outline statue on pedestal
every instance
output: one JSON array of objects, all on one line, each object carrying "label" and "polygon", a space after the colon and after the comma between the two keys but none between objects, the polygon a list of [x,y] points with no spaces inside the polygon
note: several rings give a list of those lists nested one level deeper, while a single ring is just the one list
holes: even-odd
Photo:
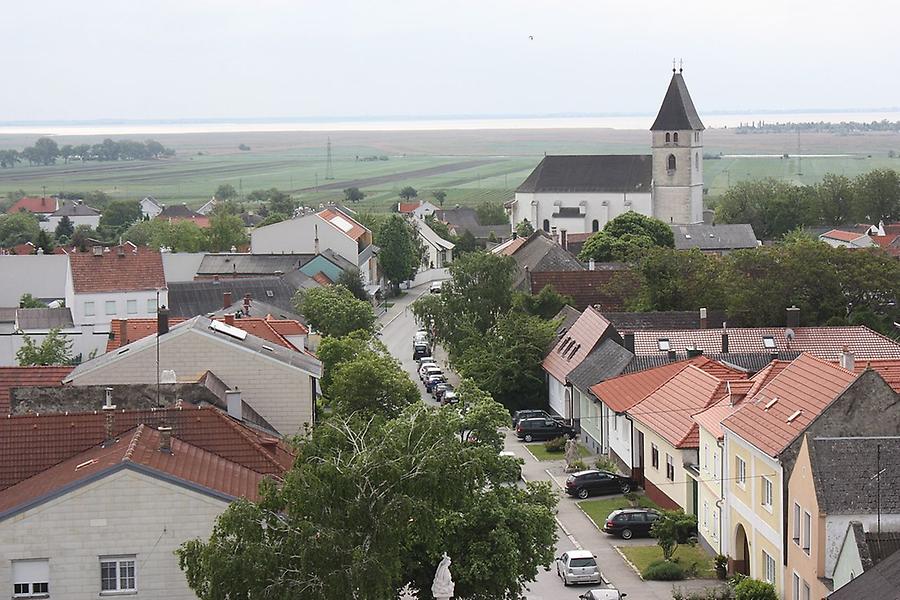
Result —
[{"label": "statue on pedestal", "polygon": [[432,594],[436,600],[448,600],[453,597],[455,586],[449,568],[451,564],[451,558],[444,552],[441,561],[437,567],[432,586]]},{"label": "statue on pedestal", "polygon": [[566,467],[567,471],[572,469],[574,463],[580,459],[578,450],[577,443],[573,438],[566,441],[565,448],[565,453]]}]

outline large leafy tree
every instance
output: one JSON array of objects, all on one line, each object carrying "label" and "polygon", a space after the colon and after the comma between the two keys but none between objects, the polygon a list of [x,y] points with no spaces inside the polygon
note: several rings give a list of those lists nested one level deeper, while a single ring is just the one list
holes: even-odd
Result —
[{"label": "large leafy tree", "polygon": [[327,399],[333,410],[346,414],[358,412],[390,418],[396,417],[403,409],[421,399],[419,390],[396,360],[386,352],[366,349],[354,357],[338,364],[333,374],[331,383],[328,387]]},{"label": "large leafy tree", "polygon": [[99,228],[110,239],[117,236],[128,228],[132,224],[141,219],[142,213],[140,203],[136,201],[113,201],[104,207],[101,213]]},{"label": "large leafy tree", "polygon": [[479,415],[484,437],[464,435],[470,424],[456,407],[432,408],[419,402],[406,408],[394,420],[336,414],[314,430],[299,446],[296,462],[281,486],[264,485],[260,502],[235,501],[219,518],[209,540],[189,540],[179,551],[179,560],[190,586],[202,600],[245,598],[249,600],[347,598],[379,600],[398,597],[407,585],[420,598],[429,598],[434,569],[444,551],[452,557],[457,597],[480,600],[521,598],[523,585],[536,577],[539,567],[551,563],[555,541],[555,496],[546,483],[530,484],[523,488],[508,484],[511,459],[500,456],[496,431],[509,417],[484,395],[473,395],[467,411]]},{"label": "large leafy tree", "polygon": [[46,337],[38,344],[27,334],[23,335],[22,345],[15,354],[20,366],[57,365],[71,364],[72,358],[71,350],[73,342],[57,328],[50,330]]},{"label": "large leafy tree", "polygon": [[877,223],[880,219],[886,222],[900,220],[900,175],[897,171],[889,169],[878,169],[858,176],[854,181],[854,212],[857,219],[866,222]]},{"label": "large leafy tree", "polygon": [[404,200],[409,201],[410,199],[418,196],[418,191],[411,186],[405,186],[399,191],[398,195]]},{"label": "large leafy tree", "polygon": [[381,249],[377,258],[385,276],[392,284],[395,291],[399,291],[400,282],[410,279],[414,276],[421,261],[422,248],[415,230],[404,218],[398,215],[391,215],[381,225],[378,236],[378,243]]},{"label": "large leafy tree", "polygon": [[854,189],[850,179],[842,175],[826,174],[821,182],[814,186],[814,196],[821,223],[824,225],[837,226],[852,220],[854,200]]},{"label": "large leafy tree", "polygon": [[323,336],[342,337],[359,330],[372,333],[375,326],[375,317],[371,304],[358,299],[345,287],[338,285],[299,291],[294,300],[295,306],[300,314],[304,315],[312,327],[321,332]]},{"label": "large leafy tree", "polygon": [[674,236],[671,227],[659,220],[633,211],[629,211],[614,218],[605,225],[603,231],[614,237],[621,237],[628,234],[649,237],[655,246],[674,248]]},{"label": "large leafy tree", "polygon": [[0,246],[9,247],[28,242],[35,242],[40,233],[40,229],[37,218],[33,214],[26,212],[20,212],[18,213],[0,216]]},{"label": "large leafy tree", "polygon": [[487,201],[480,204],[476,207],[476,213],[478,221],[481,225],[502,225],[508,222],[508,218],[502,204]]},{"label": "large leafy tree", "polygon": [[368,301],[370,296],[366,290],[359,269],[350,268],[341,272],[336,283],[346,288],[358,299]]},{"label": "large leafy tree", "polygon": [[608,222],[603,230],[594,234],[584,243],[579,257],[584,260],[633,262],[642,256],[649,248],[657,247],[674,248],[674,236],[670,227],[661,221],[635,212],[629,211]]},{"label": "large leafy tree", "polygon": [[238,198],[238,193],[234,186],[230,184],[220,184],[214,192],[214,196],[217,200],[224,201],[232,200]]},{"label": "large leafy tree", "polygon": [[342,337],[325,336],[317,350],[317,355],[323,365],[323,375],[321,381],[322,387],[325,394],[329,393],[334,374],[338,366],[346,362],[353,360],[365,352],[370,350],[387,352],[384,346],[373,338],[371,332],[363,330],[358,330]]},{"label": "large leafy tree", "polygon": [[209,221],[209,226],[206,230],[209,250],[213,252],[227,252],[233,247],[238,247],[248,242],[248,237],[242,220],[238,216],[225,213],[217,213],[212,216]]},{"label": "large leafy tree", "polygon": [[573,304],[573,299],[569,296],[558,293],[549,283],[537,294],[533,295],[522,292],[516,292],[514,295],[513,307],[527,314],[537,316],[546,320],[552,319],[564,306]]},{"label": "large leafy tree", "polygon": [[756,181],[743,181],[729,188],[719,201],[715,211],[719,222],[730,223],[749,223],[759,239],[775,239],[796,228],[819,222],[819,214],[816,210],[816,198],[812,189],[804,186],[797,186],[770,178]]},{"label": "large leafy tree", "polygon": [[346,202],[351,203],[356,203],[362,200],[366,197],[366,194],[362,192],[359,188],[355,187],[351,187],[343,190]]},{"label": "large leafy tree", "polygon": [[697,250],[682,251],[666,248],[654,248],[648,251],[637,267],[640,282],[636,289],[636,301],[632,303],[634,309],[663,311],[672,310],[694,310],[700,307],[723,307],[725,302],[725,296],[720,277],[720,261],[715,257],[704,254]]}]

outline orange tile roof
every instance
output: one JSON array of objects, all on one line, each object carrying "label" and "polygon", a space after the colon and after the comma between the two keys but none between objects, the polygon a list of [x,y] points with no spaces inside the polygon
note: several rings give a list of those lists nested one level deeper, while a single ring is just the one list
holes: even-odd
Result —
[{"label": "orange tile roof", "polygon": [[544,370],[560,382],[565,383],[567,375],[582,362],[600,341],[610,328],[610,323],[596,310],[592,307],[587,307],[581,315],[547,355],[544,359],[542,365]]},{"label": "orange tile roof", "polygon": [[851,242],[867,235],[863,233],[857,233],[835,229],[833,229],[821,235],[823,237],[839,240],[847,242]]},{"label": "orange tile roof", "polygon": [[[331,209],[325,209],[316,214],[327,221],[340,231],[352,239],[357,240],[365,234],[366,230],[363,226],[356,221],[345,214]],[[343,225],[342,221],[346,222],[347,225]]]},{"label": "orange tile roof", "polygon": [[[732,415],[723,421],[723,426],[772,457],[776,457],[806,429],[812,421],[827,406],[855,379],[856,375],[834,363],[817,358],[809,354],[801,354],[764,385]],[[799,412],[789,423],[788,418]],[[773,405],[769,403],[777,398]]]},{"label": "orange tile roof", "polygon": [[26,196],[21,198],[17,201],[7,210],[7,214],[14,214],[23,211],[42,214],[55,212],[58,208],[58,200],[53,197],[32,197]]},{"label": "orange tile roof", "polygon": [[859,374],[868,368],[872,369],[879,373],[884,380],[896,391],[900,394],[900,360],[881,359],[879,360],[857,361],[854,365],[854,373]]},{"label": "orange tile roof", "polygon": [[410,213],[416,210],[420,206],[419,202],[414,202],[406,203],[400,202],[402,203],[398,203],[398,213]]},{"label": "orange tile roof", "polygon": [[135,247],[127,243],[122,246],[110,248],[98,256],[91,252],[70,254],[69,259],[75,293],[96,293],[162,289],[167,287],[161,254],[147,247]]},{"label": "orange tile roof", "polygon": [[[296,321],[267,319],[259,317],[234,318],[230,324],[255,336],[290,349],[297,349],[283,336],[288,335],[302,335],[307,333],[306,327]],[[112,337],[108,340],[106,351],[109,352],[122,346],[125,339],[125,344],[133,342],[156,333],[158,324],[156,319],[112,319],[111,324]],[[171,316],[169,320],[170,327],[182,323],[185,319]],[[229,320],[225,317],[216,317],[215,320],[225,322]],[[290,331],[298,333],[282,333],[278,330]]]},{"label": "orange tile roof", "polygon": [[528,239],[527,237],[518,237],[513,239],[512,239],[502,245],[495,253],[500,255],[509,256],[513,255]]},{"label": "orange tile roof", "polygon": [[[131,411],[117,410],[112,413],[112,430],[116,437],[142,424],[155,428],[165,424],[173,428],[173,437],[263,474],[279,475],[291,466],[293,458],[289,449],[283,442],[239,423],[220,410],[210,407],[184,407]],[[9,416],[0,420],[0,490],[6,489],[55,465],[102,443],[105,438],[106,414],[97,411],[89,413],[24,415]]]},{"label": "orange tile roof", "polygon": [[20,387],[46,387],[62,385],[62,380],[75,368],[71,366],[27,366],[25,367],[0,367],[0,415],[8,415],[10,411],[10,393],[13,388]]},{"label": "orange tile roof", "polygon": [[271,327],[278,333],[283,336],[296,336],[308,334],[308,329],[300,322],[293,320],[274,319],[267,316],[266,320],[270,327]]},{"label": "orange tile roof", "polygon": [[325,273],[320,271],[313,276],[313,280],[323,286],[328,286],[332,285],[332,281]]}]

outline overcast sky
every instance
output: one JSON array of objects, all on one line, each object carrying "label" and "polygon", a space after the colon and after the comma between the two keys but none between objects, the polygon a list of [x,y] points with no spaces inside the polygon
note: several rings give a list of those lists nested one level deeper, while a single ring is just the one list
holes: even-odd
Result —
[{"label": "overcast sky", "polygon": [[671,57],[683,57],[686,80],[700,112],[755,109],[874,108],[900,106],[900,46],[897,26],[900,4],[886,1],[733,0],[565,0],[79,0],[42,0],[38,2],[5,2],[0,23],[1,121],[38,120],[315,117],[338,116],[539,115],[566,113],[652,113],[657,109],[671,73]]}]

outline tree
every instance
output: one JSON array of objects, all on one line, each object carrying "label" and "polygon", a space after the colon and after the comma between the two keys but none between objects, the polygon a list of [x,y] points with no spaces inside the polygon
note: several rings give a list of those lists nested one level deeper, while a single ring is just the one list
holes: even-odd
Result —
[{"label": "tree", "polygon": [[414,188],[410,186],[405,186],[400,190],[398,195],[404,200],[409,201],[410,199],[418,196],[418,191]]},{"label": "tree", "polygon": [[56,246],[56,245],[51,237],[45,230],[41,229],[39,232],[37,237],[34,241],[36,249],[41,249],[43,254],[52,254]]},{"label": "tree", "polygon": [[248,239],[243,222],[240,217],[228,214],[214,214],[209,221],[209,226],[206,230],[209,250],[213,252],[227,252],[234,248],[238,247],[247,243]]},{"label": "tree", "polygon": [[410,279],[414,276],[421,262],[422,249],[416,232],[410,224],[402,217],[398,215],[391,215],[382,223],[378,236],[378,242],[381,249],[378,257],[380,265],[385,276],[391,283],[395,292],[399,292],[400,283]]},{"label": "tree", "polygon": [[447,196],[447,192],[442,190],[436,190],[432,192],[432,196],[438,203],[441,208],[443,207],[445,201]]},{"label": "tree", "polygon": [[16,353],[16,357],[20,366],[62,365],[71,363],[72,359],[71,351],[72,341],[66,336],[61,334],[58,327],[50,330],[40,345],[36,344],[30,336],[25,334],[22,340],[22,345]]},{"label": "tree", "polygon": [[599,231],[586,240],[579,255],[580,259],[585,261],[592,260],[603,262],[617,261],[632,263],[641,257],[646,251],[656,245],[650,236],[641,234],[625,233],[618,237],[603,231]]},{"label": "tree", "polygon": [[24,212],[0,216],[0,246],[9,248],[16,245],[28,242],[35,242],[40,232],[38,220],[32,213]]},{"label": "tree", "polygon": [[769,583],[749,578],[743,578],[734,587],[735,600],[778,600],[779,597],[773,585]]},{"label": "tree", "polygon": [[[337,415],[318,426],[300,446],[294,466],[280,485],[263,485],[260,502],[236,501],[219,517],[209,540],[191,540],[178,549],[179,563],[191,587],[201,600],[287,598],[302,600],[326,598],[352,598],[370,600],[399,597],[406,586],[419,598],[429,598],[435,566],[444,550],[452,556],[456,597],[478,600],[521,598],[524,584],[536,577],[539,567],[551,564],[555,540],[555,496],[547,483],[531,483],[522,488],[507,484],[511,460],[500,456],[492,445],[479,439],[463,442],[464,417],[451,407],[430,408],[416,402],[394,419],[379,421]],[[483,426],[497,429],[509,419],[500,410]]]},{"label": "tree", "polygon": [[133,223],[142,218],[142,210],[138,201],[112,201],[102,211],[99,225],[99,229],[106,233],[107,238],[111,239],[117,237],[129,227]]},{"label": "tree", "polygon": [[11,168],[16,166],[16,164],[21,162],[21,157],[19,152],[15,150],[2,150],[0,153],[0,168]]},{"label": "tree", "polygon": [[26,293],[21,296],[19,303],[19,308],[45,308],[48,306],[46,304],[35,298],[30,293]]},{"label": "tree", "polygon": [[854,192],[853,185],[850,179],[842,175],[826,174],[821,182],[814,187],[814,196],[821,223],[824,225],[837,226],[851,221],[855,201],[853,196]]},{"label": "tree", "polygon": [[517,223],[515,230],[518,237],[526,238],[531,236],[534,232],[534,228],[527,218],[518,224]]},{"label": "tree", "polygon": [[34,148],[36,152],[36,157],[41,165],[47,165],[54,164],[60,153],[58,145],[52,138],[42,137],[35,142]]},{"label": "tree", "polygon": [[256,225],[257,228],[281,222],[287,220],[289,217],[281,213],[269,213],[265,218],[265,219]]},{"label": "tree", "polygon": [[673,558],[675,551],[680,543],[687,543],[692,545],[697,526],[697,517],[678,511],[664,511],[651,527],[651,533],[656,540],[662,551],[664,560],[669,561]]},{"label": "tree", "polygon": [[217,188],[214,193],[214,197],[220,201],[225,201],[232,200],[238,198],[238,193],[234,186],[230,184],[220,184]]},{"label": "tree", "polygon": [[469,252],[473,252],[479,249],[479,245],[474,235],[469,230],[465,230],[458,238],[454,252],[454,256],[457,257]]},{"label": "tree", "polygon": [[351,187],[343,190],[346,202],[351,203],[357,203],[365,198],[366,194],[361,191],[356,187]]},{"label": "tree", "polygon": [[359,270],[351,268],[341,272],[335,283],[346,288],[359,300],[369,301],[369,295],[366,289]]},{"label": "tree", "polygon": [[298,291],[294,304],[299,313],[305,316],[310,326],[322,333],[323,336],[342,337],[360,329],[373,334],[375,326],[375,317],[371,304],[365,301],[359,300],[345,287],[336,285],[325,287]]},{"label": "tree", "polygon": [[395,418],[408,406],[422,399],[416,386],[397,361],[386,352],[378,352],[367,349],[351,359],[341,363],[335,368],[328,394],[329,405],[336,411],[349,415],[360,411],[368,416],[375,415],[386,418]]},{"label": "tree", "polygon": [[605,225],[603,231],[611,236],[619,238],[627,234],[649,237],[655,246],[674,248],[674,235],[672,229],[665,223],[657,219],[632,211],[629,211],[614,218]]},{"label": "tree", "polygon": [[71,241],[79,250],[83,252],[87,250],[87,246],[91,243],[91,240],[96,239],[97,235],[96,231],[88,225],[84,224],[76,225]]},{"label": "tree", "polygon": [[275,188],[271,188],[267,194],[267,206],[270,213],[279,213],[287,215],[293,215],[296,207],[296,203],[290,195]]},{"label": "tree", "polygon": [[59,151],[59,155],[64,159],[64,164],[68,164],[69,160],[74,154],[73,147],[71,144],[66,144],[61,147]]},{"label": "tree", "polygon": [[55,237],[61,241],[64,239],[69,240],[74,233],[74,226],[70,218],[65,214],[59,221],[55,230]]},{"label": "tree", "polygon": [[721,279],[721,264],[718,258],[704,254],[696,249],[685,251],[666,248],[651,248],[636,267],[640,285],[630,287],[637,288],[637,297],[631,309],[660,311],[677,310],[696,310],[702,307],[720,307],[725,305],[725,295]]},{"label": "tree", "polygon": [[854,191],[854,212],[857,219],[864,222],[876,223],[880,220],[887,222],[900,220],[900,174],[896,171],[889,169],[878,169],[857,176],[853,183]]},{"label": "tree", "polygon": [[817,222],[820,218],[815,209],[816,203],[813,190],[804,186],[797,186],[770,178],[756,181],[743,181],[729,188],[720,200],[716,208],[716,217],[719,222],[730,223],[750,223],[759,239],[776,239],[792,229]]},{"label": "tree", "polygon": [[501,225],[506,224],[509,220],[502,205],[494,202],[489,202],[485,201],[478,205],[476,209],[476,213],[479,224],[484,225]]},{"label": "tree", "polygon": [[387,351],[383,344],[373,338],[371,331],[357,330],[343,337],[327,336],[322,339],[316,353],[323,365],[323,375],[321,381],[323,392],[328,396],[335,371],[339,365],[353,360],[368,350],[381,351]]},{"label": "tree", "polygon": [[514,293],[513,308],[521,311],[527,314],[537,316],[546,320],[552,319],[564,306],[573,304],[573,299],[569,296],[558,293],[549,283],[537,294],[533,295],[523,292]]}]

